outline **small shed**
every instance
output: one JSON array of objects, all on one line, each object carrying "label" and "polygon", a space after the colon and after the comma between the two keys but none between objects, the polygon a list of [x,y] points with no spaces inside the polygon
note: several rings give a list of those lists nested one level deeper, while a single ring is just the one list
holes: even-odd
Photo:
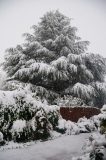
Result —
[{"label": "small shed", "polygon": [[89,118],[95,115],[98,115],[100,113],[100,109],[95,107],[88,107],[90,106],[86,107],[88,106],[84,107],[80,107],[82,106],[78,107],[80,106],[74,107],[70,106],[72,107],[60,107],[60,113],[63,119],[70,120],[74,122],[77,122],[79,118],[86,116],[84,117]]}]

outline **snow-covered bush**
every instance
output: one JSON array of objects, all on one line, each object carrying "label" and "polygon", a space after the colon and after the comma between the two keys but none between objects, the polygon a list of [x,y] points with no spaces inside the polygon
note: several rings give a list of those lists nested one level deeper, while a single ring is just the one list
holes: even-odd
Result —
[{"label": "snow-covered bush", "polygon": [[52,130],[52,124],[49,122],[48,117],[46,113],[43,108],[39,110],[38,110],[35,116],[36,124],[36,128],[35,132],[34,139],[47,139],[50,135],[50,130]]},{"label": "snow-covered bush", "polygon": [[49,135],[50,137],[50,130],[56,126],[57,124],[59,114],[57,106],[49,106],[46,102],[42,103],[40,99],[33,93],[28,89],[28,91],[25,87],[24,89],[20,88],[19,90],[9,91],[0,91],[0,131],[3,133],[5,141],[6,140],[12,140],[20,142],[21,141],[27,141],[33,139],[43,139],[48,137]]},{"label": "snow-covered bush", "polygon": [[60,118],[58,122],[57,131],[63,134],[64,133],[68,135],[78,134],[79,132],[79,128],[76,123],[75,123],[71,121],[67,121],[61,118]]},{"label": "snow-covered bush", "polygon": [[67,121],[61,118],[59,119],[57,127],[56,127],[58,132],[65,133],[69,135],[83,133],[87,133],[95,131],[97,131],[97,128],[94,122],[95,122],[93,118],[88,119],[84,117],[82,118],[80,118],[77,123],[73,122],[69,120]]},{"label": "snow-covered bush", "polygon": [[79,128],[77,124],[71,121],[67,121],[61,118],[60,118],[58,122],[57,131],[61,133],[64,133],[68,135],[78,134],[80,132]]},{"label": "snow-covered bush", "polygon": [[94,134],[90,135],[89,139],[87,139],[82,149],[83,149],[83,154],[82,156],[74,157],[73,156],[72,160],[105,160],[104,158],[105,148],[104,150],[104,145],[106,145],[106,139],[105,135],[101,135],[99,132],[95,132],[97,133],[92,133]]},{"label": "snow-covered bush", "polygon": [[49,137],[50,135],[50,130],[52,129],[52,125],[48,120],[47,114],[46,113],[43,108],[40,108],[35,114],[35,116],[30,120],[29,121],[25,120],[16,120],[13,124],[11,131],[13,140],[17,142],[21,142],[23,141],[25,142],[31,140],[41,139],[45,139]]},{"label": "snow-covered bush", "polygon": [[94,122],[90,119],[88,119],[85,117],[81,118],[80,118],[77,123],[77,124],[78,125],[80,132],[84,133],[82,132],[91,132],[96,130],[96,129]]},{"label": "snow-covered bush", "polygon": [[99,130],[102,134],[106,133],[106,105],[102,105],[104,106],[101,108],[101,113],[98,115],[96,115],[91,118],[93,121],[93,122],[95,125]]},{"label": "snow-covered bush", "polygon": [[98,148],[94,148],[96,149],[92,151],[89,156],[90,158],[90,160],[95,159],[96,160],[100,159],[98,160],[104,160],[104,147],[96,147]]},{"label": "snow-covered bush", "polygon": [[82,156],[78,157],[73,157],[73,159],[71,160],[94,160],[92,159],[97,160],[104,160],[104,156],[106,144],[106,105],[103,105],[102,109],[101,107],[101,113],[98,115],[96,115],[90,118],[89,120],[79,119],[79,120],[78,124],[80,121],[85,123],[83,123],[86,127],[86,124],[89,125],[90,129],[92,129],[96,127],[98,129],[97,132],[93,133],[86,142],[83,148],[84,152],[84,154]]},{"label": "snow-covered bush", "polygon": [[103,156],[104,158],[104,145],[106,145],[106,139],[105,135],[102,135],[98,132],[94,133],[89,137],[89,138],[84,147],[84,153],[89,153],[89,158],[90,160],[95,159],[96,160],[101,159],[99,160],[104,160]]},{"label": "snow-covered bush", "polygon": [[106,114],[106,103],[105,105],[103,105],[102,109],[101,107],[101,112],[104,114]]}]

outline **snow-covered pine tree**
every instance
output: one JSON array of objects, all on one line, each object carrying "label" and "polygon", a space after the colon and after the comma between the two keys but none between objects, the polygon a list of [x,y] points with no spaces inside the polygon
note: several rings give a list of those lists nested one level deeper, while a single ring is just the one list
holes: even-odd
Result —
[{"label": "snow-covered pine tree", "polygon": [[[36,26],[35,24],[33,27],[33,34],[28,33],[24,34],[26,38],[24,45],[19,45],[15,48],[11,48],[7,50],[7,54],[5,57],[4,68],[8,74],[11,79],[17,80],[26,83],[30,83],[38,87],[36,87],[39,94],[43,95],[43,92],[49,95],[49,92],[53,93],[53,95],[63,95],[67,94],[78,97],[84,100],[86,104],[90,101],[92,102],[97,101],[95,97],[99,96],[99,90],[97,90],[97,85],[94,83],[100,83],[102,88],[102,82],[104,82],[104,76],[106,72],[106,68],[105,59],[99,55],[94,54],[90,53],[86,53],[87,47],[89,43],[88,41],[82,41],[76,34],[77,29],[70,24],[70,19],[62,14],[58,11],[53,12],[48,12],[42,17],[40,23]],[[98,106],[101,106],[101,103],[94,103]],[[50,101],[53,102],[53,96]],[[106,87],[105,92],[106,94]]]}]

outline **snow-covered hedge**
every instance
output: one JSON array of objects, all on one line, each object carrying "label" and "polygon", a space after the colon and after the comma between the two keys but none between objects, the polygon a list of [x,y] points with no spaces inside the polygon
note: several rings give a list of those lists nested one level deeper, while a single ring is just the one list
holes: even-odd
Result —
[{"label": "snow-covered hedge", "polygon": [[50,106],[45,102],[47,101],[41,102],[41,101],[36,95],[26,88],[22,89],[21,87],[21,89],[12,91],[0,91],[0,133],[1,131],[4,137],[4,140],[13,140],[18,142],[23,141],[27,141],[33,139],[40,139],[47,138],[49,135],[50,137],[50,130],[55,128],[58,122],[59,117],[59,113],[58,109],[60,109],[56,106]]},{"label": "snow-covered hedge", "polygon": [[60,133],[65,133],[69,135],[82,133],[86,133],[94,131],[98,130],[97,129],[95,125],[93,120],[92,119],[88,119],[84,117],[82,118],[80,118],[77,123],[67,120],[69,121],[67,121],[61,118],[60,118],[58,122],[57,131],[62,132]]}]

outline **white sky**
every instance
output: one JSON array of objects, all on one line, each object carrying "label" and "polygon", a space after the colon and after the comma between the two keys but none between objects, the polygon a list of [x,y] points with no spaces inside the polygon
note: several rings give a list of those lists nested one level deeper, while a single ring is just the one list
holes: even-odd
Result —
[{"label": "white sky", "polygon": [[18,44],[21,44],[23,41],[22,34],[26,32],[31,32],[30,28],[33,24],[37,24],[40,19],[43,15],[47,11],[59,9],[60,13],[61,12],[72,19],[73,17],[72,24],[78,28],[78,33],[82,38],[82,40],[89,40],[91,44],[90,43],[89,51],[91,52],[98,53],[106,57],[106,1],[104,0],[0,0],[0,62],[3,58],[5,50],[10,47],[15,47],[17,43]]}]

